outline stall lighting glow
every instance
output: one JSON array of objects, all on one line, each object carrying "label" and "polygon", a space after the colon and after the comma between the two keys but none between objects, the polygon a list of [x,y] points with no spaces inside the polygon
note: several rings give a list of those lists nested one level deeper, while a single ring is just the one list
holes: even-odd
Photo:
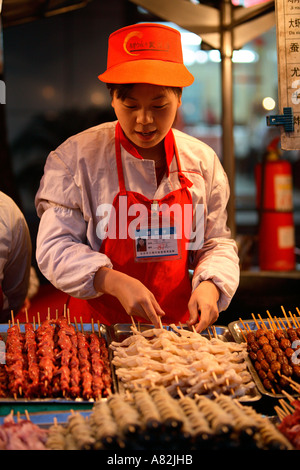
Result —
[{"label": "stall lighting glow", "polygon": [[276,105],[276,103],[274,99],[270,97],[265,97],[262,102],[262,105],[265,110],[269,111],[274,109]]},{"label": "stall lighting glow", "polygon": [[[205,63],[209,61],[215,63],[221,63],[221,55],[219,50],[212,50],[208,51],[198,50],[193,50],[192,48],[184,47],[183,50],[184,63],[188,66],[196,64],[201,64]],[[255,51],[241,49],[233,52],[233,56],[232,61],[235,63],[253,63],[258,61],[258,55]]]},{"label": "stall lighting glow", "polygon": [[199,50],[195,52],[195,58],[197,63],[202,64],[207,62],[208,60],[208,56],[207,52],[202,50]]},{"label": "stall lighting glow", "polygon": [[93,105],[100,106],[105,106],[106,104],[106,96],[104,93],[97,91],[93,91],[90,96],[90,100]]},{"label": "stall lighting glow", "polygon": [[254,51],[243,49],[239,50],[237,50],[233,52],[233,56],[232,61],[235,63],[252,63],[257,61],[258,59],[258,55]]},{"label": "stall lighting glow", "polygon": [[189,48],[183,47],[183,57],[184,63],[186,66],[190,66],[195,64],[196,63],[196,59],[195,52]]},{"label": "stall lighting glow", "polygon": [[49,85],[45,86],[44,86],[41,91],[43,98],[47,100],[50,100],[54,98],[56,94],[56,92],[53,86]]},{"label": "stall lighting glow", "polygon": [[221,55],[219,50],[212,50],[208,52],[208,57],[211,62],[215,62],[216,63],[221,62]]},{"label": "stall lighting glow", "polygon": [[186,46],[200,46],[201,42],[201,37],[196,34],[189,32],[181,32],[181,38],[183,47]]}]

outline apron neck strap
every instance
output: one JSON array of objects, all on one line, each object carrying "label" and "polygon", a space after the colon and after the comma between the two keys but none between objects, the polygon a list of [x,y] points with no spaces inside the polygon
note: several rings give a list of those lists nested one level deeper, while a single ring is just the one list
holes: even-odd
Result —
[{"label": "apron neck strap", "polygon": [[184,174],[182,171],[181,166],[179,155],[175,139],[174,137],[174,148],[175,156],[177,164],[178,170],[178,177],[182,187],[184,188],[189,187],[191,187],[193,184]]},{"label": "apron neck strap", "polygon": [[122,165],[121,150],[120,140],[121,134],[121,128],[119,123],[118,121],[115,130],[115,147],[116,159],[118,176],[120,195],[126,195],[125,181],[123,169]]},{"label": "apron neck strap", "polygon": [[[121,152],[121,143],[120,145],[122,132],[119,122],[117,122],[115,130],[115,148],[117,167],[119,184],[120,194],[122,195],[126,195],[125,181],[122,163]],[[178,170],[178,175],[182,188],[190,187],[194,184],[182,173],[181,166],[177,146],[174,137],[174,149]]]}]

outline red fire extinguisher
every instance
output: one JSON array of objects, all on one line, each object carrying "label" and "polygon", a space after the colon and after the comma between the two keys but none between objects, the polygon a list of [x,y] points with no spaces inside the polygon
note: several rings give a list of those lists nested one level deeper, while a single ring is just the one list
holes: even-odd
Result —
[{"label": "red fire extinguisher", "polygon": [[258,242],[259,250],[259,266],[261,270],[282,271],[289,271],[295,269],[295,233],[293,211],[292,178],[292,173],[291,164],[287,161],[280,159],[278,146],[279,138],[275,138],[270,144],[267,149],[267,153],[262,162],[256,165],[255,171],[256,187],[256,202],[259,213],[259,238]]}]

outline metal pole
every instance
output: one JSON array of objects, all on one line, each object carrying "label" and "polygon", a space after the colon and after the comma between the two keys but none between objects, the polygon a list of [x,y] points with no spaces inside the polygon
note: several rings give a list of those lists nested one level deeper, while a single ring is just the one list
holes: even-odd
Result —
[{"label": "metal pole", "polygon": [[224,169],[228,177],[230,188],[230,197],[227,208],[228,214],[228,225],[234,238],[236,234],[235,213],[235,166],[234,143],[233,128],[234,130],[233,105],[233,76],[232,63],[233,47],[232,16],[232,4],[230,0],[222,0],[220,12],[221,18],[221,46],[220,50],[221,56],[222,101],[222,153]]}]

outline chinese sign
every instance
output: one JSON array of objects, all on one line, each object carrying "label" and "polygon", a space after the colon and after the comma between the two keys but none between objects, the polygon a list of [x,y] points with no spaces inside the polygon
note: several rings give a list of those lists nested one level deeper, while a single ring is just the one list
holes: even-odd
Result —
[{"label": "chinese sign", "polygon": [[276,0],[276,9],[277,49],[278,57],[279,99],[280,111],[289,106],[293,110],[294,128],[294,132],[286,133],[283,129],[281,136],[281,147],[285,150],[295,150],[300,149],[300,0]]}]

